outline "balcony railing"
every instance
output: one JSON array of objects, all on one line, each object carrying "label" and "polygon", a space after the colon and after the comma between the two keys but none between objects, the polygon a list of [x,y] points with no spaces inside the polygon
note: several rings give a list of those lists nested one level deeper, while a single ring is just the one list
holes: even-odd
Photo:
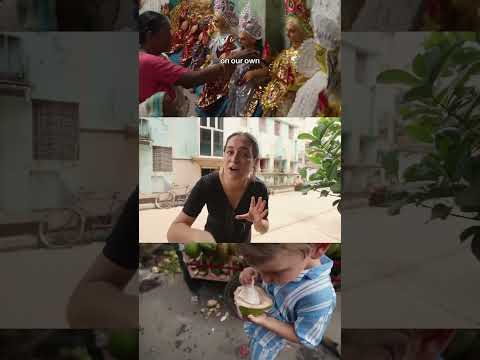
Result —
[{"label": "balcony railing", "polygon": [[147,119],[146,119],[141,118],[139,124],[139,142],[142,144],[150,144],[152,141],[151,132],[151,128],[149,123]]},{"label": "balcony railing", "polygon": [[286,173],[278,171],[274,172],[262,172],[258,174],[260,178],[264,181],[266,185],[270,187],[293,186],[295,178],[298,176],[298,173]]}]

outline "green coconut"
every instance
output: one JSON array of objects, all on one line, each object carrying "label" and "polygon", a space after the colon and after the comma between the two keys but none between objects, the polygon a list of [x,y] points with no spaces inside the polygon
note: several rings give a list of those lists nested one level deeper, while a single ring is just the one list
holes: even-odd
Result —
[{"label": "green coconut", "polygon": [[201,250],[204,254],[208,255],[212,255],[214,254],[216,250],[217,244],[213,243],[198,243]]},{"label": "green coconut", "polygon": [[185,246],[184,251],[187,256],[192,259],[195,259],[199,257],[201,253],[201,249],[199,245],[200,244],[193,242],[195,243],[190,243]]},{"label": "green coconut", "polygon": [[267,311],[272,308],[273,304],[272,300],[261,287],[255,286],[240,286],[235,290],[234,295],[234,299],[237,310],[239,317],[245,318],[249,316],[247,315],[259,316]]}]

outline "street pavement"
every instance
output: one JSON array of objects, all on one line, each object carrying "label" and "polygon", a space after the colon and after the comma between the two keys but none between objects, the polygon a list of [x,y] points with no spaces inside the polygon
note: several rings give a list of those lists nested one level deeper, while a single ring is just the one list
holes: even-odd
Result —
[{"label": "street pavement", "polygon": [[[161,286],[140,295],[140,324],[141,328],[140,345],[140,359],[145,360],[201,360],[205,359],[230,360],[241,360],[240,347],[248,343],[248,339],[243,331],[243,323],[229,313],[229,317],[221,323],[221,317],[213,316],[207,319],[201,314],[200,310],[205,307],[208,299],[215,299],[221,303],[220,311],[223,316],[228,309],[223,302],[223,293],[224,283],[209,282],[204,284],[196,293],[190,291],[183,279],[182,275],[161,275]],[[316,354],[302,355],[302,351],[297,347],[288,346],[276,360],[331,360],[336,359],[331,355],[323,357]],[[338,293],[337,308],[327,332],[327,336],[340,344],[341,334],[340,323],[341,297]],[[198,295],[198,303],[191,302],[194,294]]]},{"label": "street pavement", "polygon": [[468,242],[460,244],[459,235],[465,228],[479,223],[474,221],[451,217],[444,221],[440,220],[425,223],[430,217],[430,210],[412,206],[403,209],[399,216],[386,216],[386,209],[378,208],[364,208],[342,212],[342,291],[344,302],[342,312],[343,328],[478,328],[480,324],[480,314],[477,307],[480,302],[480,289],[478,285],[480,277],[480,262],[472,255]]},{"label": "street pavement", "polygon": [[[0,281],[3,289],[0,296],[0,322],[2,328],[53,328],[59,329],[68,327],[66,319],[66,308],[69,298],[78,282],[87,270],[96,257],[102,250],[103,244],[95,243],[84,246],[78,246],[71,249],[54,250],[40,249],[0,253]],[[134,278],[125,291],[136,294],[138,287],[138,279]]]},{"label": "street pavement", "polygon": [[[270,229],[264,236],[252,229],[252,242],[282,243],[289,243],[326,242],[337,243],[341,241],[341,215],[331,203],[336,199],[332,197],[320,197],[318,193],[313,192],[303,195],[299,192],[287,192],[275,194],[269,198],[269,215]],[[167,209],[155,209],[153,204],[141,205],[139,214],[140,234],[140,242],[149,243],[158,243],[167,242],[166,234],[170,225],[182,208],[178,207]],[[203,229],[208,215],[206,206],[194,222],[193,227]]]}]

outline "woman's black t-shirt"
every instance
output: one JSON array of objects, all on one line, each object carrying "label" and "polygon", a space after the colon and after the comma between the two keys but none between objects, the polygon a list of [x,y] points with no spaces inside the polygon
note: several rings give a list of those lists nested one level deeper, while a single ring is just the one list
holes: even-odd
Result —
[{"label": "woman's black t-shirt", "polygon": [[139,248],[139,221],[138,217],[139,191],[138,187],[130,196],[117,223],[115,224],[111,234],[110,235],[107,240],[103,252],[104,256],[119,266],[129,270],[135,270],[138,268]]},{"label": "woman's black t-shirt", "polygon": [[260,197],[267,202],[266,207],[268,209],[268,191],[266,186],[261,180],[257,178],[249,184],[236,209],[233,209],[223,189],[218,172],[213,172],[204,176],[197,182],[192,191],[184,206],[183,211],[186,215],[195,218],[199,215],[206,203],[208,211],[207,222],[205,226],[205,230],[211,233],[216,242],[235,243],[250,242],[251,238],[251,229],[252,223],[248,221],[235,219],[235,215],[242,215],[248,213],[250,205],[251,197],[254,196],[256,200]]}]

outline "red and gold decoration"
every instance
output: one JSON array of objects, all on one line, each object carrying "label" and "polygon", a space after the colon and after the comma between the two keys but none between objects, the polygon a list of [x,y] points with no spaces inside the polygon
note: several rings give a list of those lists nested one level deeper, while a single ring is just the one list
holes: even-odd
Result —
[{"label": "red and gold decoration", "polygon": [[300,24],[308,36],[312,36],[313,32],[312,27],[310,23],[310,11],[306,5],[305,0],[285,0],[285,9],[287,18],[295,18]]}]

